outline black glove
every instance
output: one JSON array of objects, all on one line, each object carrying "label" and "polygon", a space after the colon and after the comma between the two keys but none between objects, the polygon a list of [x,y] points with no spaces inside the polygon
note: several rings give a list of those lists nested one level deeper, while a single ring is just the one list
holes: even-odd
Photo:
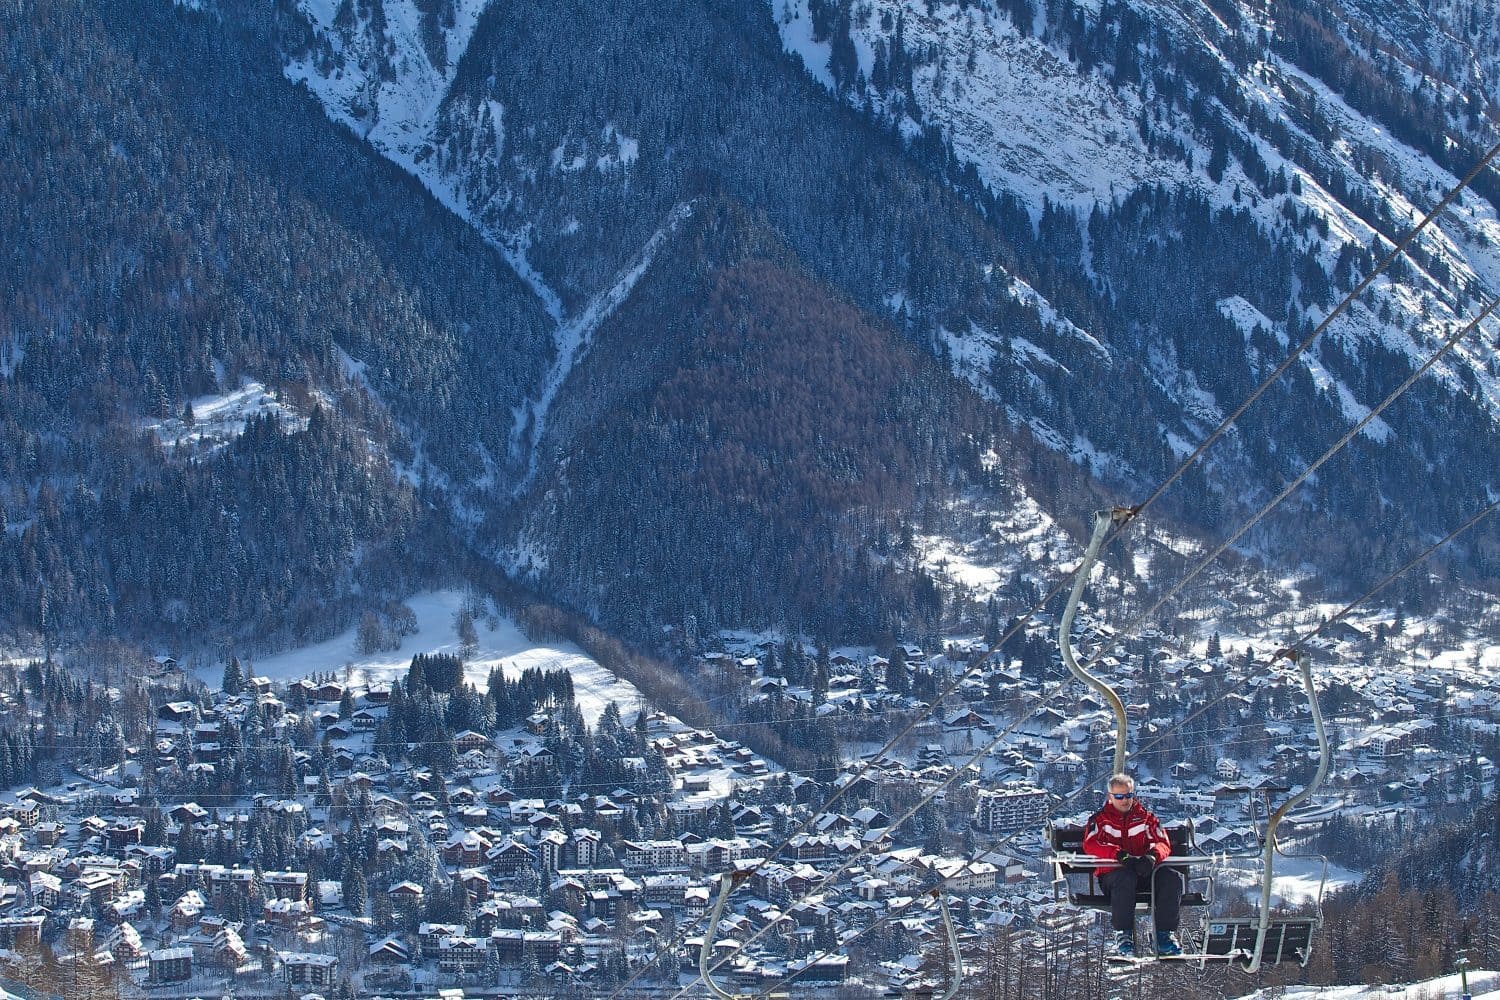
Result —
[{"label": "black glove", "polygon": [[1116,859],[1119,863],[1126,864],[1132,860],[1132,856],[1128,852],[1122,849],[1117,852]]},{"label": "black glove", "polygon": [[1151,854],[1133,858],[1130,864],[1141,881],[1150,879],[1157,864],[1155,856]]}]

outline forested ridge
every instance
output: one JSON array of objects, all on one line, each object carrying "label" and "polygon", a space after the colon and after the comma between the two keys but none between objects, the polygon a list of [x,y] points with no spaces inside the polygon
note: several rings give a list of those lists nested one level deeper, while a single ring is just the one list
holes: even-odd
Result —
[{"label": "forested ridge", "polygon": [[[777,34],[783,13],[748,3],[477,4],[465,45],[455,2],[420,4],[419,44],[410,51],[381,0],[341,5],[328,26],[291,1],[256,7],[46,0],[6,8],[3,75],[18,111],[0,131],[5,305],[0,311],[0,594],[9,627],[60,635],[103,626],[198,643],[207,631],[278,646],[320,635],[444,575],[472,547],[609,628],[653,642],[663,627],[796,624],[830,640],[933,633],[951,606],[921,565],[915,536],[949,532],[955,497],[1005,510],[1025,495],[1066,524],[1090,504],[1136,499],[1262,377],[1410,223],[1373,184],[1395,171],[1368,153],[1359,183],[1315,154],[1341,128],[1306,87],[1288,119],[1263,112],[1242,85],[1255,58],[1277,54],[1454,170],[1479,147],[1488,106],[1380,77],[1411,48],[1289,0],[1275,7],[1283,32],[1224,36],[1221,60],[1179,45],[1173,19],[1127,4],[928,4],[927,17],[989,16],[1007,30],[1040,30],[1060,60],[1152,98],[1134,127],[1151,154],[1234,185],[1232,198],[1170,183],[1141,184],[1089,209],[1006,190],[964,159],[937,122],[908,116],[934,67],[951,93],[965,85],[963,61],[915,39],[916,20],[828,0],[808,8],[830,50],[831,91],[812,79]],[[1354,588],[1489,495],[1495,427],[1485,401],[1496,360],[1475,344],[1470,362],[1421,385],[1333,463],[1247,543],[1270,559],[1317,566],[1333,589]],[[1181,534],[1213,534],[1300,469],[1348,424],[1348,401],[1373,402],[1411,370],[1401,339],[1331,337],[1164,498],[1159,512]],[[540,397],[555,353],[552,292],[569,322],[589,312],[679,207],[691,206],[561,380],[533,456],[518,421]],[[161,429],[189,427],[189,403],[264,384],[280,412],[228,445],[177,447]],[[400,170],[360,138],[413,109],[404,74],[418,58],[432,64],[431,114]],[[1461,316],[1482,292],[1426,246],[1404,268],[1437,282],[1417,308]],[[1336,228],[1306,200],[1313,181],[1381,235],[1328,253]],[[1485,586],[1500,576],[1500,550],[1480,539],[1454,548],[1452,573]],[[1425,347],[1433,334],[1374,299],[1360,311]],[[320,108],[324,73],[360,83],[353,104]],[[882,33],[868,76],[850,34],[862,22]],[[1442,149],[1434,115],[1464,140]]]},{"label": "forested ridge", "polygon": [[[682,240],[638,287],[630,303],[601,330],[593,352],[579,372],[580,398],[559,415],[578,442],[538,492],[545,495],[536,512],[523,512],[525,536],[554,539],[542,574],[549,586],[633,632],[645,633],[653,622],[767,621],[795,624],[819,634],[875,635],[906,625],[926,635],[938,626],[942,603],[929,579],[911,569],[912,508],[981,474],[980,453],[998,445],[997,427],[972,392],[882,324],[817,282],[778,238],[733,201],[703,201]],[[671,587],[640,586],[651,580],[673,580]]]},{"label": "forested ridge", "polygon": [[[0,412],[0,594],[7,624],[52,634],[138,629],[192,643],[235,635],[272,645],[323,634],[357,609],[351,593],[398,593],[432,577],[454,539],[380,455],[414,466],[414,481],[466,480],[492,455],[504,461],[511,399],[527,389],[550,350],[541,308],[499,257],[401,174],[328,125],[318,109],[266,65],[265,39],[161,4],[90,5],[64,2],[10,5],[0,15],[3,83],[14,111],[0,131],[0,226],[9,236],[0,254],[0,345],[5,345]],[[165,452],[149,426],[182,415],[189,399],[232,391],[249,378],[268,384],[298,421],[261,420],[222,450]]]},{"label": "forested ridge", "polygon": [[[1010,432],[1080,466],[1122,500],[1150,487],[1281,359],[1410,226],[1413,217],[1387,190],[1406,183],[1395,158],[1357,144],[1353,168],[1326,152],[1347,129],[1306,82],[1255,65],[1272,50],[1344,90],[1372,121],[1416,123],[1434,115],[1464,129],[1451,147],[1434,146],[1434,124],[1399,128],[1401,137],[1457,170],[1482,148],[1488,106],[1406,82],[1369,83],[1400,61],[1379,30],[1344,45],[1357,66],[1335,74],[1306,27],[1330,17],[1290,0],[1265,13],[1287,29],[1256,36],[1245,13],[1064,2],[920,4],[826,0],[810,4],[631,2],[578,10],[552,4],[482,5],[431,119],[396,138],[371,141],[462,196],[475,225],[497,239],[524,242],[528,261],[569,310],[583,309],[639,251],[676,205],[719,198],[742,206],[794,253],[806,274],[944,364],[953,365],[1009,420]],[[1368,583],[1371,568],[1393,563],[1433,526],[1461,521],[1493,487],[1490,469],[1468,458],[1492,448],[1495,429],[1482,386],[1497,364],[1477,339],[1450,379],[1427,379],[1385,417],[1394,433],[1363,436],[1248,542],[1271,557],[1318,565],[1339,589]],[[1372,296],[1236,426],[1212,456],[1163,499],[1162,511],[1180,531],[1213,533],[1266,498],[1336,438],[1357,410],[1396,386],[1437,331],[1428,316],[1468,316],[1479,306],[1481,288],[1426,243],[1392,272],[1416,294]],[[1009,190],[960,156],[939,122],[917,109],[919,86],[960,101],[987,36],[1029,35],[1037,24],[1052,57],[1140,102],[1138,117],[1108,143],[1139,142],[1164,164],[1161,182],[1131,183],[1091,207]],[[283,37],[298,74],[311,70],[332,115],[361,129],[406,111],[404,69],[381,52],[396,35],[372,7],[327,24],[291,11]],[[612,396],[575,372],[544,435],[544,467],[595,447],[578,435]],[[534,532],[514,549],[573,594],[597,589],[569,538]],[[804,15],[830,56],[831,93],[784,46],[777,27]],[[1460,545],[1457,559],[1471,579],[1495,579],[1496,552]],[[984,24],[948,50],[940,33],[917,41],[916,18],[944,25]],[[650,267],[684,287],[701,287],[681,255],[664,254]],[[1273,79],[1289,93],[1286,115],[1256,98],[1256,82]],[[680,582],[657,548],[645,578],[673,591]],[[711,602],[704,618],[735,622],[741,608]],[[1056,496],[1077,485],[1039,473],[1038,489]],[[658,309],[655,326],[687,332],[674,313]],[[1004,124],[1005,104],[966,111]],[[627,362],[612,377],[633,385],[641,376]],[[1418,206],[1437,198],[1429,186],[1406,194]],[[357,115],[344,97],[351,77],[359,87]],[[851,39],[875,40],[872,66]],[[454,4],[436,4],[430,17],[439,26]],[[1032,155],[1045,174],[1049,150]]]}]

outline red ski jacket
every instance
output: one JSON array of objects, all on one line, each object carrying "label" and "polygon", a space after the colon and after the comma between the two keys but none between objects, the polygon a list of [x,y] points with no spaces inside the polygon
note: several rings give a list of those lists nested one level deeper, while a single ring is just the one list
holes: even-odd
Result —
[{"label": "red ski jacket", "polygon": [[[1137,798],[1129,812],[1122,814],[1108,803],[1089,819],[1086,825],[1082,845],[1085,853],[1105,860],[1116,861],[1121,851],[1133,856],[1153,854],[1159,864],[1171,854],[1171,843],[1159,820]],[[1117,865],[1097,869],[1100,875],[1118,869]]]}]

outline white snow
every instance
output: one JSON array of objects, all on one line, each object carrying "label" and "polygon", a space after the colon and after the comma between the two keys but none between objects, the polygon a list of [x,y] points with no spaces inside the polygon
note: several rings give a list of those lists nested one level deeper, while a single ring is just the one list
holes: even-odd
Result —
[{"label": "white snow", "polygon": [[[475,226],[536,295],[554,321],[562,321],[561,302],[526,258],[531,235],[527,228],[501,233],[481,224],[479,217],[489,204],[470,205],[468,195],[456,188],[452,174],[446,171],[432,141],[444,99],[481,15],[493,0],[456,0],[455,23],[447,32],[447,58],[444,68],[433,66],[417,36],[419,17],[413,0],[388,0],[385,6],[389,35],[398,50],[394,80],[375,86],[372,68],[376,62],[373,49],[386,44],[386,39],[372,39],[364,23],[348,38],[333,28],[335,5],[331,0],[299,0],[311,26],[331,44],[337,62],[331,70],[314,59],[289,61],[284,70],[287,79],[305,84],[323,105],[327,114],[370,142],[375,149],[418,179],[448,209]],[[466,109],[476,132],[489,138],[482,149],[467,149],[463,154],[500,161],[504,151],[504,106],[493,100]],[[629,148],[638,155],[638,144]],[[622,160],[627,147],[621,143]]]},{"label": "white snow", "polygon": [[385,0],[382,4],[389,39],[394,42],[395,54],[390,63],[394,78],[379,85],[368,71],[370,48],[383,45],[386,39],[372,39],[365,22],[347,36],[334,27],[335,5],[327,0],[300,0],[299,5],[315,29],[328,39],[340,61],[336,70],[324,76],[313,62],[294,61],[286,67],[286,75],[295,82],[305,82],[332,114],[397,162],[418,174],[414,158],[428,146],[432,122],[480,17],[491,0],[454,0],[454,26],[447,31],[444,66],[433,65],[421,40],[421,17],[415,0]]},{"label": "white snow", "polygon": [[1092,348],[1108,364],[1111,359],[1108,349],[1095,337],[1060,314],[1050,302],[1034,288],[1022,279],[1012,276],[1007,291],[1013,299],[1035,309],[1044,327],[1061,334],[1077,338]]},{"label": "white snow", "polygon": [[[1378,985],[1295,987],[1278,987],[1249,994],[1244,1000],[1358,1000],[1432,1000],[1439,997],[1458,997],[1463,990],[1460,975],[1450,975],[1410,985]],[[1468,984],[1474,1000],[1500,1000],[1500,973],[1476,970],[1468,973]]]},{"label": "white snow", "polygon": [[990,374],[996,352],[996,340],[971,324],[970,332],[964,337],[943,327],[941,333],[950,355],[953,370],[983,396],[994,399],[995,393]]},{"label": "white snow", "polygon": [[341,347],[335,347],[337,356],[346,378],[361,385],[366,384],[366,377],[367,363],[356,360]]},{"label": "white snow", "polygon": [[596,158],[595,165],[599,171],[606,172],[614,168],[627,168],[634,164],[639,156],[639,141],[619,133],[612,123],[602,130],[601,137],[606,146],[612,146],[613,149]]},{"label": "white snow", "polygon": [[582,358],[598,328],[629,295],[631,291],[650,266],[663,243],[692,212],[692,203],[681,203],[674,207],[662,225],[645,244],[634,262],[617,277],[613,284],[598,295],[575,317],[559,325],[554,335],[556,354],[538,396],[529,406],[531,433],[529,441],[521,441],[528,420],[520,416],[513,425],[512,451],[518,455],[524,445],[528,459],[527,473],[517,486],[517,493],[529,485],[537,470],[537,450],[545,430],[547,414],[555,397],[575,365]]},{"label": "white snow", "polygon": [[[852,25],[856,52],[872,51],[878,39],[892,46],[894,33],[883,30],[884,14],[902,18],[908,53],[938,52],[936,61],[918,57],[912,76],[917,109],[896,108],[871,88],[859,97],[872,99],[882,113],[906,118],[911,110],[944,129],[960,158],[974,164],[987,184],[1021,194],[1039,213],[1042,199],[1086,208],[1120,197],[1142,185],[1161,182],[1173,187],[1189,178],[1186,165],[1153,155],[1141,140],[1135,121],[1140,108],[1113,90],[1099,74],[1083,74],[1064,56],[1033,37],[1023,37],[1006,16],[957,10],[951,3],[930,8],[924,0],[881,0],[870,16]],[[828,45],[814,46],[793,32],[808,31],[805,17],[781,25],[784,47],[799,54],[812,75],[829,87]],[[781,9],[781,0],[771,0],[773,14]]]},{"label": "white snow", "polygon": [[[421,653],[460,653],[461,647],[454,626],[454,617],[464,603],[464,593],[458,589],[424,593],[403,602],[415,613],[417,628],[395,651],[360,654],[354,627],[324,642],[251,662],[253,673],[279,681],[289,681],[319,672],[333,672],[355,683],[388,682],[404,676],[414,655]],[[481,616],[475,623],[479,641],[476,654],[465,662],[466,679],[483,691],[491,669],[498,666],[512,676],[528,668],[568,670],[574,681],[576,701],[587,722],[594,723],[610,701],[615,701],[625,714],[644,701],[636,687],[613,674],[571,643],[536,643],[527,638],[511,618],[500,616],[495,629]],[[206,684],[217,685],[222,667],[206,666],[199,674]]]},{"label": "white snow", "polygon": [[[1370,415],[1370,408],[1359,402],[1345,383],[1335,378],[1324,368],[1315,351],[1307,351],[1301,357],[1301,362],[1307,369],[1316,387],[1336,400],[1344,416],[1352,425]],[[1385,421],[1377,417],[1362,430],[1361,434],[1377,442],[1385,442],[1393,431]]]},{"label": "white snow", "polygon": [[[1316,901],[1323,872],[1322,861],[1311,858],[1279,858],[1275,860],[1273,882],[1273,904],[1297,905]],[[1227,870],[1221,874],[1222,888],[1239,887],[1252,896],[1259,891],[1259,871],[1247,869]],[[1327,874],[1326,892],[1355,885],[1361,878],[1360,874],[1330,863]]]},{"label": "white snow", "polygon": [[1242,332],[1247,340],[1255,330],[1259,329],[1276,338],[1283,346],[1287,346],[1287,339],[1281,325],[1271,320],[1252,304],[1241,296],[1235,295],[1217,301],[1218,311]]},{"label": "white snow", "polygon": [[213,451],[224,446],[244,432],[245,426],[251,418],[266,414],[278,417],[284,429],[299,429],[306,426],[306,419],[280,400],[259,381],[244,380],[238,389],[221,394],[199,396],[190,401],[195,421],[190,427],[179,417],[145,422],[142,428],[154,434],[168,452],[179,452],[185,445],[197,451]]},{"label": "white snow", "polygon": [[986,507],[995,501],[993,497],[977,497],[952,505],[955,511],[977,517],[983,521],[983,533],[963,538],[940,534],[917,536],[914,540],[923,567],[941,581],[967,588],[975,599],[986,600],[1018,572],[1029,572],[1039,565],[1046,565],[1073,554],[1073,546],[1058,530],[1052,518],[1028,495],[1020,494],[1010,499],[1003,514],[991,514]]},{"label": "white snow", "polygon": [[813,41],[813,30],[808,0],[771,0],[785,51],[799,57],[812,77],[829,90],[833,90],[834,84],[830,69],[831,46],[826,42]]},{"label": "white snow", "polygon": [[1006,580],[1007,574],[1003,567],[994,565],[982,565],[976,562],[952,539],[941,536],[925,536],[916,540],[923,552],[923,563],[934,573],[972,589],[978,596],[987,597],[995,592]]},{"label": "white snow", "polygon": [[495,244],[508,264],[538,298],[553,321],[562,324],[564,314],[560,297],[546,284],[545,280],[531,264],[527,256],[530,245],[530,230],[526,229],[510,235],[503,244]]}]

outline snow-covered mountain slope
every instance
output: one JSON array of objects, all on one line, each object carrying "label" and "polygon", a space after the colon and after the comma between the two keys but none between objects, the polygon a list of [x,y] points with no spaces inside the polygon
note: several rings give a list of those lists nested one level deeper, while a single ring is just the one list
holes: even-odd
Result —
[{"label": "snow-covered mountain slope", "polygon": [[434,119],[487,0],[452,0],[436,5],[404,0],[359,5],[331,0],[302,0],[300,6],[323,45],[316,53],[288,63],[287,76],[305,82],[318,93],[328,111],[397,162],[411,168],[429,140]]},{"label": "snow-covered mountain slope", "polygon": [[[411,0],[381,0],[359,4],[326,0],[298,0],[302,41],[286,61],[287,77],[307,85],[333,117],[370,142],[379,152],[415,175],[448,207],[477,226],[503,253],[560,324],[570,323],[558,294],[526,257],[536,226],[544,224],[530,204],[526,189],[539,178],[581,173],[624,179],[639,156],[639,143],[607,121],[596,128],[566,129],[542,136],[543,145],[527,144],[538,137],[538,122],[508,121],[506,103],[489,95],[477,96],[454,86],[464,57],[492,0],[442,0],[433,4]],[[571,216],[550,227],[568,236],[579,230],[579,221]],[[492,26],[504,31],[505,11],[495,9]],[[585,300],[595,289],[577,290]]]},{"label": "snow-covered mountain slope", "polygon": [[[1123,501],[1157,481],[1251,390],[1467,167],[1496,133],[1494,11],[1476,2],[1367,1],[1335,10],[1306,0],[1201,5],[1154,0],[783,0],[673,4],[637,0],[581,9],[546,0],[534,3],[297,0],[279,14],[286,73],[502,249],[557,323],[550,368],[514,412],[504,472],[484,478],[491,499],[511,512],[485,521],[497,552],[524,552],[531,565],[554,565],[557,545],[525,510],[549,484],[566,483],[600,413],[643,385],[629,345],[599,345],[610,336],[640,336],[648,318],[596,322],[635,305],[641,263],[675,289],[703,287],[702,263],[673,243],[711,239],[711,226],[663,224],[680,204],[740,204],[780,238],[813,280],[938,358],[1001,415],[1028,495],[1059,521],[1092,476]],[[1207,530],[1269,495],[1372,407],[1500,284],[1500,175],[1484,177],[1319,343],[1174,492],[1169,513]],[[1324,557],[1313,523],[1381,526],[1359,555],[1340,550],[1333,572],[1363,573],[1500,487],[1482,456],[1500,445],[1500,367],[1489,322],[1289,504],[1293,515],[1246,539],[1257,552],[1305,561]],[[650,350],[701,329],[676,320],[698,304],[661,298]],[[725,448],[724,429],[706,422],[702,448]],[[773,412],[756,433],[777,435]],[[1084,473],[1056,471],[1058,456]]]},{"label": "snow-covered mountain slope", "polygon": [[[882,0],[850,6],[827,0],[770,0],[784,43],[825,86],[911,137],[935,128],[988,187],[1017,195],[1036,219],[1048,204],[1067,207],[1081,222],[1143,188],[1162,187],[1250,217],[1265,231],[1291,230],[1289,243],[1334,277],[1335,292],[1349,285],[1345,257],[1405,230],[1449,188],[1470,162],[1455,154],[1442,165],[1418,145],[1399,139],[1379,113],[1363,113],[1294,61],[1274,39],[1281,28],[1274,15],[1301,16],[1293,4],[1241,6],[1219,17],[1210,10],[1163,3],[930,3],[925,0]],[[1476,312],[1473,291],[1500,289],[1500,222],[1494,204],[1470,192],[1423,237],[1423,260],[1398,280],[1382,280],[1366,302],[1340,319],[1327,340],[1351,354],[1366,340],[1420,362],[1430,341]],[[1351,46],[1372,45],[1371,26],[1392,30],[1372,64],[1394,63],[1453,102],[1470,93],[1477,108],[1476,136],[1493,138],[1497,91],[1490,81],[1500,56],[1493,5],[1451,3],[1435,9],[1390,1],[1353,6],[1341,23],[1361,29]],[[1287,317],[1316,322],[1332,303],[1294,290],[1290,298],[1253,323],[1283,341]],[[1465,369],[1477,376],[1492,413],[1494,353],[1468,345],[1441,375],[1457,387]],[[1314,381],[1348,415],[1373,402],[1328,373],[1315,351],[1304,365]],[[952,345],[960,369],[972,374],[976,349],[990,361],[994,335],[974,330],[983,347]],[[1043,382],[1054,365],[1032,345],[1023,343],[1017,361]],[[1092,248],[1084,240],[1077,266],[1093,272]],[[1351,50],[1350,79],[1370,70]],[[1244,153],[1225,151],[1236,138]]]}]

